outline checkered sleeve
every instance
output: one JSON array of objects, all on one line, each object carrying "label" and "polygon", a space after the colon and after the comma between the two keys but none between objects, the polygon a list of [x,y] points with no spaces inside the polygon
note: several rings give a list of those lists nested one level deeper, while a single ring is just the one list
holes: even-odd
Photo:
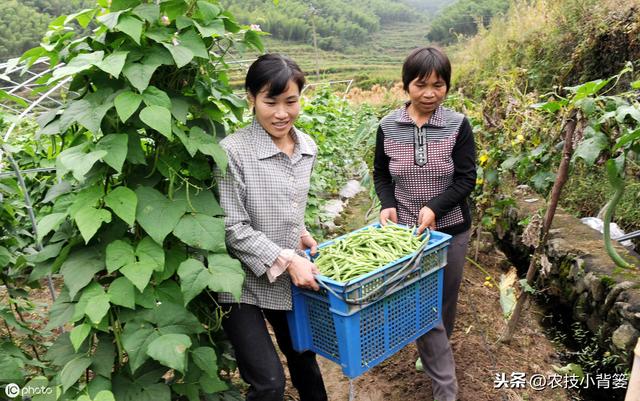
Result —
[{"label": "checkered sleeve", "polygon": [[230,253],[253,271],[256,276],[261,276],[267,272],[268,268],[272,266],[283,249],[268,238],[263,232],[256,230],[252,227],[250,217],[245,207],[246,192],[243,177],[242,168],[231,150],[227,149],[228,165],[224,176],[218,170],[218,177],[220,204],[225,212],[226,245]]}]

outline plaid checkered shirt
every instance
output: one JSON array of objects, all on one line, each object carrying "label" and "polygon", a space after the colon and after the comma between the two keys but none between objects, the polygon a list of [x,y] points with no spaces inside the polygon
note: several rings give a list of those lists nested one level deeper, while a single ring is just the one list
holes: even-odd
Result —
[{"label": "plaid checkered shirt", "polygon": [[[266,273],[283,249],[297,249],[304,226],[304,215],[312,170],[318,148],[311,137],[294,128],[291,133],[295,143],[293,155],[289,157],[277,147],[263,127],[254,119],[252,124],[223,139],[219,144],[227,151],[228,165],[225,175],[216,170],[219,187],[220,203],[225,212],[226,245],[229,253],[241,262],[246,274],[240,302],[255,305],[265,309],[290,310],[292,305],[290,276],[286,271],[270,284]],[[225,303],[237,303],[236,299],[229,293],[218,293],[218,301]]]}]

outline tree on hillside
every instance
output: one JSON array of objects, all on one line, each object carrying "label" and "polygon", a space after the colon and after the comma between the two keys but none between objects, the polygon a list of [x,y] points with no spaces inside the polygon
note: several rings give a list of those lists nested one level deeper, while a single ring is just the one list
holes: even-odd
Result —
[{"label": "tree on hillside", "polygon": [[37,12],[34,9],[15,0],[5,0],[0,3],[0,62],[12,57],[16,57],[25,51],[37,45],[44,34],[51,17]]},{"label": "tree on hillside", "polygon": [[56,17],[73,13],[82,9],[94,7],[97,1],[93,0],[19,0],[18,2],[24,5],[32,8],[38,12],[43,14],[47,14],[52,17]]},{"label": "tree on hillside", "polygon": [[414,8],[399,0],[392,1],[382,0],[294,0],[280,1],[277,5],[270,1],[258,0],[226,0],[222,2],[243,23],[259,24],[263,30],[269,32],[273,37],[283,40],[311,43],[312,39],[312,31],[308,16],[313,6],[319,46],[326,50],[340,49],[346,46],[360,44],[367,40],[370,34],[379,30],[381,25],[395,22],[414,21],[420,17]]},{"label": "tree on hillside", "polygon": [[428,12],[429,15],[433,16],[445,7],[446,7],[456,2],[456,0],[403,0],[404,3],[410,6],[415,9]]},{"label": "tree on hillside", "polygon": [[488,26],[493,16],[506,12],[509,7],[510,0],[458,0],[458,1],[444,9],[433,21],[431,28],[427,36],[429,40],[445,44],[449,44],[455,41],[457,35],[472,36],[478,32],[478,23],[482,23],[484,27]]}]

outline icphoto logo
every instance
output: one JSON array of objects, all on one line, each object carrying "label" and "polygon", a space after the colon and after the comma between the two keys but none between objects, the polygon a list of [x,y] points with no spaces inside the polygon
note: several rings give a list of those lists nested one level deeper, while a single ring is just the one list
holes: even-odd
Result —
[{"label": "icphoto logo", "polygon": [[8,383],[5,388],[5,392],[6,396],[12,399],[17,397],[20,393],[20,388],[17,384],[13,383]]}]

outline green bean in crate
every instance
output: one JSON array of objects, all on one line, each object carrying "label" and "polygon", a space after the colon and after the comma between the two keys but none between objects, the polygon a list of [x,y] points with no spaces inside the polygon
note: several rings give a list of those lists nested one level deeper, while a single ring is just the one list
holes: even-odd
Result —
[{"label": "green bean in crate", "polygon": [[420,237],[414,235],[414,228],[390,224],[379,227],[372,226],[356,232],[321,249],[320,256],[313,261],[323,275],[338,282],[345,282],[370,272],[415,251],[420,248],[422,244],[429,241],[429,233]]}]

